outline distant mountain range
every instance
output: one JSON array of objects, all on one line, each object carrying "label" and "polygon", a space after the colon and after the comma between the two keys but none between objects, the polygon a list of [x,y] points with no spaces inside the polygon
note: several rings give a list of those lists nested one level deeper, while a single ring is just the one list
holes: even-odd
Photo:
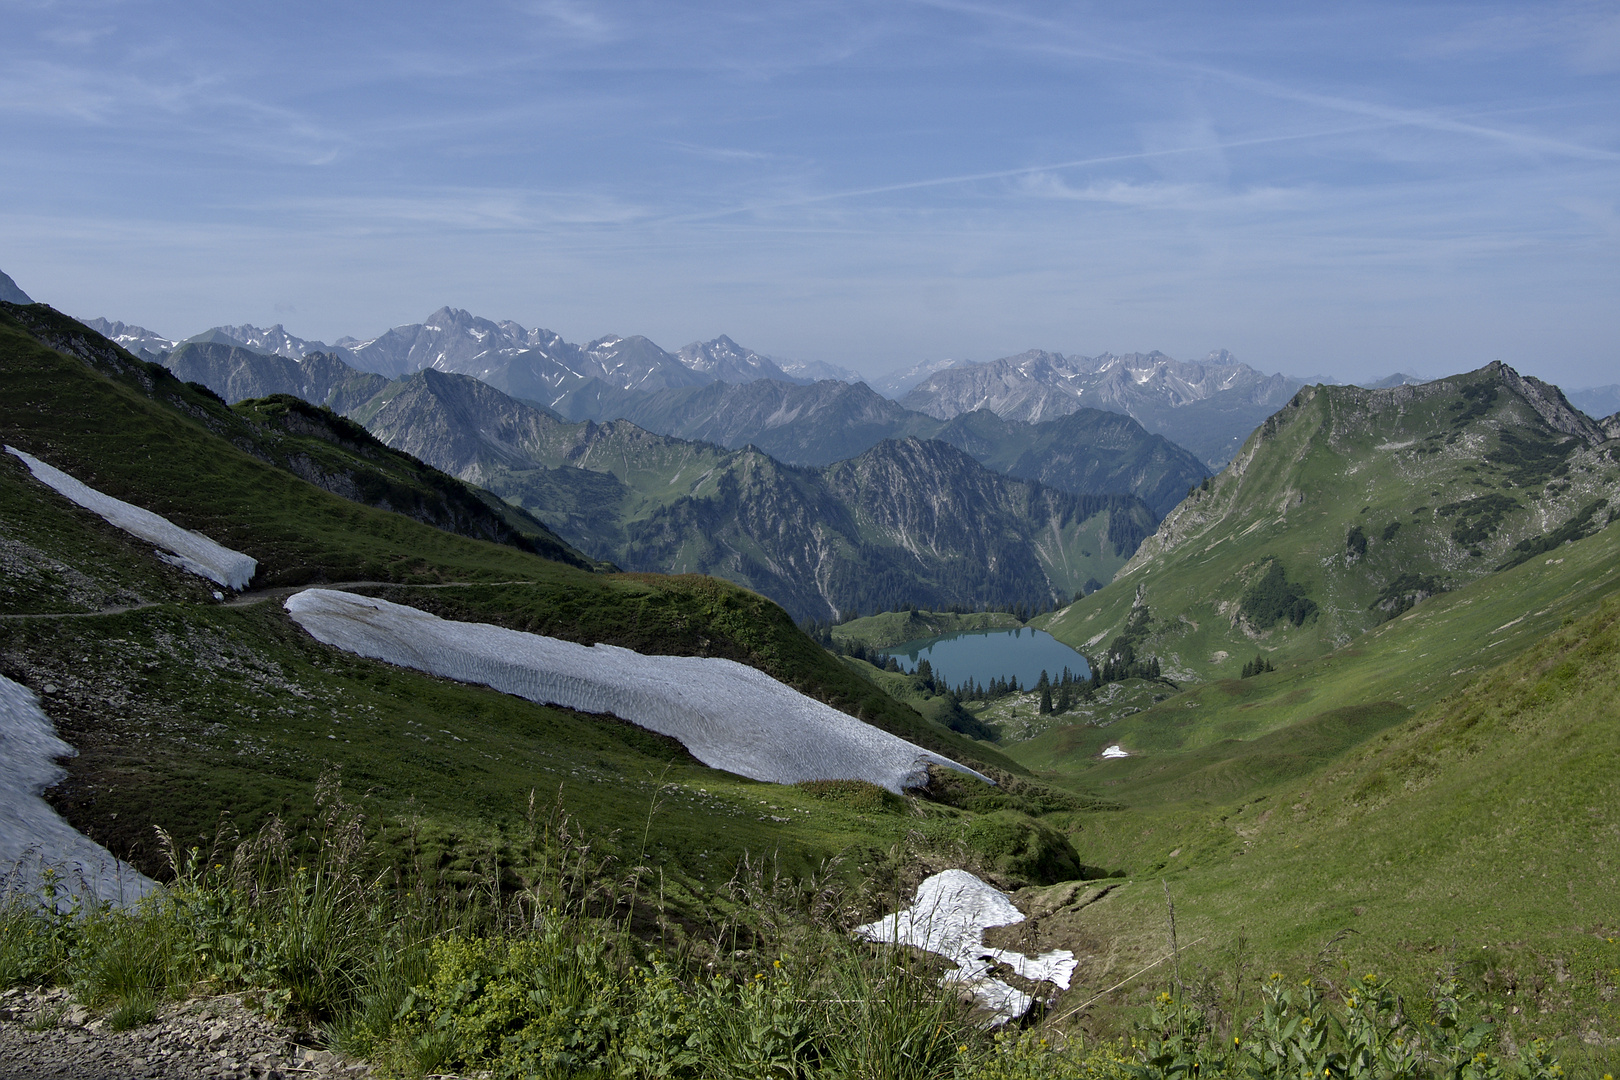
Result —
[{"label": "distant mountain range", "polygon": [[1057,597],[1100,587],[1151,532],[1157,516],[1131,495],[1080,496],[998,474],[938,441],[885,440],[853,459],[818,469],[787,466],[753,447],[737,450],[654,434],[625,421],[569,423],[536,406],[508,397],[479,380],[427,370],[395,383],[352,415],[385,442],[526,508],[593,555],[631,569],[716,574],[773,597],[798,618],[829,618],[914,602],[935,607],[1020,604],[1034,611]]},{"label": "distant mountain range", "polygon": [[1198,363],[1180,362],[1160,352],[1084,357],[1034,350],[989,363],[963,365],[936,372],[917,383],[900,401],[909,408],[942,419],[985,408],[1004,418],[1034,423],[1058,417],[1088,406],[1128,414],[1150,431],[1170,436],[1213,468],[1228,461],[1251,430],[1292,396],[1302,383],[1281,375],[1266,375],[1235,361],[1223,350]]},{"label": "distant mountain range", "polygon": [[1620,383],[1566,392],[1568,401],[1589,416],[1596,418],[1612,418],[1620,414]]},{"label": "distant mountain range", "polygon": [[[616,404],[568,413],[543,407],[530,396],[508,392],[504,395],[533,403],[561,421],[583,422],[608,416],[625,419],[647,431],[737,449],[752,446],[788,465],[821,467],[857,456],[886,440],[937,439],[963,450],[983,465],[1018,479],[1036,481],[1076,495],[1131,494],[1144,500],[1156,516],[1169,511],[1208,471],[1193,455],[1120,413],[1084,408],[1056,420],[1032,425],[1003,419],[982,411],[943,421],[906,409],[863,385],[828,380],[806,385],[765,378],[743,383],[713,381],[647,393],[614,389],[595,377],[573,395],[559,395],[563,404],[579,406],[588,391]],[[383,375],[353,369],[335,353],[312,353],[297,362],[221,341],[190,341],[177,346],[164,363],[183,378],[207,385],[230,401],[285,392],[349,415],[367,415],[365,403],[392,385]],[[723,338],[682,351],[696,362],[735,374],[755,369],[761,358]],[[468,415],[458,421],[475,430],[487,422]],[[495,378],[478,379],[498,388]]]},{"label": "distant mountain range", "polygon": [[[653,433],[626,421],[571,421],[471,376],[426,368],[398,380],[354,369],[333,353],[314,352],[296,361],[216,340],[181,343],[166,359],[170,371],[234,401],[285,393],[347,414],[389,445],[527,509],[589,554],[635,570],[711,573],[770,595],[798,618],[832,618],[853,611],[908,604],[1042,607],[1104,584],[1152,530],[1159,514],[1129,491],[1133,482],[1171,504],[1203,473],[1191,456],[1121,416],[1091,411],[1065,419],[1067,432],[1010,424],[985,413],[949,425],[907,412],[861,385],[825,382],[803,387],[771,380],[709,386],[758,394],[851,397],[877,410],[853,459],[805,469],[777,461],[753,445],[740,449]],[[905,437],[908,416],[977,449],[1039,473],[1042,447],[1058,442],[1064,452],[1045,455],[1051,476],[1088,489],[1079,492],[999,474],[949,444]],[[720,364],[748,363],[739,351],[713,350]],[[1108,450],[1099,458],[1084,453],[1087,438]]]},{"label": "distant mountain range", "polygon": [[[947,359],[931,361],[870,381],[866,390],[858,373],[831,364],[778,361],[723,336],[668,352],[644,336],[609,336],[578,346],[552,331],[486,319],[445,306],[420,323],[401,325],[371,339],[341,338],[331,344],[298,338],[281,327],[219,326],[177,343],[137,326],[97,319],[86,324],[146,358],[158,360],[184,344],[233,345],[294,360],[316,351],[393,379],[423,369],[472,375],[515,397],[539,403],[571,421],[626,419],[659,433],[711,440],[732,448],[753,444],[789,464],[822,465],[859,453],[885,438],[938,437],[967,448],[911,413],[946,423],[966,414],[985,410],[1007,421],[1039,424],[1090,408],[1126,415],[1192,453],[1205,471],[1221,468],[1258,424],[1284,404],[1305,380],[1254,370],[1222,348],[1193,363],[1159,352],[1081,356],[1034,350],[986,363]],[[1573,402],[1596,417],[1620,411],[1620,390],[1600,387],[1570,395]],[[1421,383],[1419,377],[1401,372],[1360,385],[1381,388]],[[1180,478],[1149,498],[1162,513]],[[1002,463],[1011,474],[1044,479],[1038,470]],[[730,388],[772,384],[747,396]],[[907,413],[887,408],[880,400],[898,401]],[[773,398],[782,408],[764,410]]]},{"label": "distant mountain range", "polygon": [[[138,326],[95,319],[86,324],[148,359],[162,360],[169,351],[186,344],[234,345],[295,360],[315,351],[336,357],[356,368],[394,378],[425,369],[472,375],[513,396],[539,403],[571,420],[629,419],[660,433],[711,438],[733,448],[753,442],[782,460],[797,464],[825,464],[868,448],[880,439],[927,433],[916,421],[854,417],[854,428],[837,427],[810,435],[772,432],[784,424],[756,415],[754,427],[723,417],[724,435],[702,429],[715,426],[705,403],[738,404],[722,387],[767,382],[804,386],[827,382],[862,384],[859,373],[832,364],[778,361],[723,336],[668,352],[646,337],[610,335],[579,346],[552,331],[487,319],[447,306],[418,323],[401,325],[371,339],[341,338],[332,343],[298,338],[281,327],[219,326],[176,343]],[[927,361],[867,382],[875,393],[940,421],[984,409],[1007,420],[1039,423],[1091,407],[1132,416],[1148,430],[1191,450],[1206,470],[1223,466],[1253,427],[1288,399],[1301,382],[1281,375],[1264,375],[1219,349],[1192,364],[1156,352],[1085,357],[1035,350],[984,364],[952,359]],[[1417,381],[1400,373],[1378,385]],[[829,387],[817,396],[840,400],[842,392]],[[848,408],[855,399],[843,398],[836,408]]]}]

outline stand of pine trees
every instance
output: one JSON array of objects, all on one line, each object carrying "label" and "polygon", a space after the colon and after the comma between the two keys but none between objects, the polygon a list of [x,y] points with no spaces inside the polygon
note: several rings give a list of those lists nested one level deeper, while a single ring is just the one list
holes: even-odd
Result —
[{"label": "stand of pine trees", "polygon": [[1257,654],[1253,660],[1246,663],[1242,668],[1240,678],[1245,679],[1264,673],[1275,671],[1275,667],[1262,654]]}]

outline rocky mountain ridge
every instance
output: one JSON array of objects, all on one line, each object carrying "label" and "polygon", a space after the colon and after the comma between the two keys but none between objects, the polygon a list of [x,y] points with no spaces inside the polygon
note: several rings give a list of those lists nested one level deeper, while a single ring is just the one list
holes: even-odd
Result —
[{"label": "rocky mountain ridge", "polygon": [[138,357],[153,362],[160,362],[178,343],[144,327],[117,321],[110,321],[104,318],[82,320],[84,325],[123,347]]},{"label": "rocky mountain ridge", "polygon": [[[983,411],[944,422],[906,409],[860,383],[829,381],[801,385],[764,377],[743,383],[715,381],[648,394],[615,392],[617,407],[588,410],[591,419],[617,415],[651,432],[738,449],[752,445],[789,465],[823,466],[858,455],[885,439],[936,438],[968,451],[979,462],[1016,478],[1036,481],[1079,495],[1129,493],[1145,499],[1157,515],[1167,511],[1208,472],[1195,457],[1122,414],[1083,408],[1060,419],[1035,425],[1003,420]],[[230,401],[287,392],[346,414],[373,416],[382,407],[364,408],[371,396],[394,394],[385,376],[358,371],[331,354],[314,353],[297,362],[215,342],[181,344],[165,362],[182,377],[209,386]],[[471,431],[488,429],[491,420],[463,414],[455,423]],[[431,450],[413,445],[426,459],[455,458],[454,449]],[[488,397],[485,402],[501,416],[508,408]],[[434,436],[439,443],[454,436],[442,430]],[[396,430],[391,438],[408,438]]]},{"label": "rocky mountain ridge", "polygon": [[993,473],[954,447],[912,439],[886,440],[852,460],[817,469],[789,467],[751,446],[739,450],[654,434],[626,421],[571,423],[469,377],[425,371],[393,385],[354,415],[382,440],[524,507],[588,552],[629,569],[716,574],[771,596],[799,618],[827,619],[858,609],[914,602],[938,606],[1022,604],[1032,610],[1106,581],[1154,525],[1152,509],[1128,495],[1079,496]]}]

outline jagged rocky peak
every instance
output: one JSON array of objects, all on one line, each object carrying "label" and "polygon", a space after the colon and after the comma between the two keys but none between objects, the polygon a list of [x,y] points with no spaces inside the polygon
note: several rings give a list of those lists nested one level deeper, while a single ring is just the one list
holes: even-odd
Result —
[{"label": "jagged rocky peak", "polygon": [[751,349],[740,346],[725,334],[709,341],[692,343],[682,348],[678,355],[680,362],[690,369],[724,382],[743,383],[764,379],[791,380],[790,376],[771,360]]},{"label": "jagged rocky peak", "polygon": [[836,381],[852,383],[861,382],[872,382],[858,371],[822,361],[803,361],[777,359],[772,361],[792,380],[809,382]]},{"label": "jagged rocky peak", "polygon": [[555,350],[563,339],[547,329],[528,330],[511,319],[498,323],[446,305],[430,314],[423,322],[397,326],[367,341],[340,340],[351,352],[357,366],[394,377],[429,367],[447,371],[457,371],[482,376],[505,360],[531,349]]},{"label": "jagged rocky peak", "polygon": [[1529,404],[1550,427],[1564,434],[1577,436],[1592,444],[1605,441],[1603,427],[1572,406],[1558,387],[1530,376],[1523,376],[1509,366],[1496,360],[1484,370],[1494,373]]},{"label": "jagged rocky peak", "polygon": [[9,303],[23,305],[31,304],[35,302],[4,272],[0,270],[0,300]]},{"label": "jagged rocky peak", "polygon": [[944,358],[936,360],[922,361],[891,373],[866,380],[872,388],[885,396],[898,400],[924,380],[937,373],[955,368],[974,366],[974,362],[963,359]]},{"label": "jagged rocky peak", "polygon": [[152,361],[159,361],[177,346],[178,342],[141,326],[99,318],[80,320],[87,327],[122,346],[133,354]]},{"label": "jagged rocky peak", "polygon": [[289,333],[278,323],[269,328],[262,328],[247,324],[236,326],[217,326],[186,339],[180,343],[217,343],[237,345],[262,353],[298,360],[311,352],[331,352],[334,348],[321,341],[303,339]]}]

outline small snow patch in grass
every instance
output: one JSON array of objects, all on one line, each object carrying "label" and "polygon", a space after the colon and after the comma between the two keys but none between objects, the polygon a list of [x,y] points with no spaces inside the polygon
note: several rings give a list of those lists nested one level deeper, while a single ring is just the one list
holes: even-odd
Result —
[{"label": "small snow patch in grass", "polygon": [[605,644],[589,646],[487,624],[449,621],[407,606],[330,590],[309,589],[287,598],[284,606],[296,622],[318,640],[346,651],[463,682],[479,684],[532,701],[614,716],[680,741],[701,763],[753,779],[787,785],[812,780],[860,779],[897,792],[926,784],[928,764],[941,765],[993,783],[981,774],[821,703],[753,668],[727,659],[647,655]]},{"label": "small snow patch in grass", "polygon": [[256,559],[225,547],[198,533],[184,529],[162,516],[102,493],[26,453],[7,445],[4,449],[24,462],[35,478],[76,504],[92,511],[116,527],[138,538],[160,546],[164,550],[156,553],[163,561],[235,590],[243,589],[256,571]]},{"label": "small snow patch in grass", "polygon": [[1129,753],[1122,748],[1119,744],[1113,744],[1104,749],[1100,756],[1104,759],[1116,759],[1130,757]]},{"label": "small snow patch in grass", "polygon": [[1025,918],[1005,894],[967,871],[952,869],[932,876],[920,883],[913,906],[858,928],[853,932],[870,941],[910,946],[932,952],[957,964],[957,970],[946,975],[946,981],[963,983],[981,1005],[995,1013],[994,1025],[1016,1020],[1027,1014],[1036,1001],[1032,996],[989,974],[998,963],[1006,965],[1023,978],[1067,989],[1077,962],[1072,951],[1056,950],[1032,957],[1014,951],[988,947],[983,942],[984,929],[1019,923]]}]

